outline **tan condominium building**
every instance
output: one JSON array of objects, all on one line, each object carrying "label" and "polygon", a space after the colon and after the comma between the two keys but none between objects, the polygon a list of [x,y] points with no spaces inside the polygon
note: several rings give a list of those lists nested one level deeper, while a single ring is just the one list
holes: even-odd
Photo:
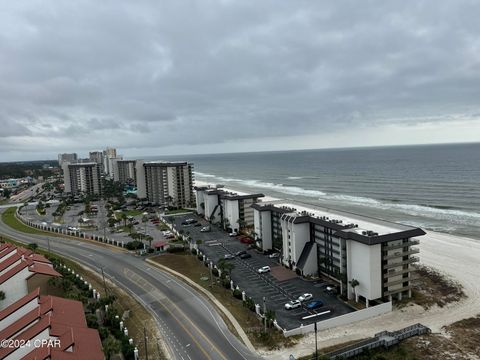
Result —
[{"label": "tan condominium building", "polygon": [[98,195],[102,193],[101,180],[101,164],[93,162],[86,163],[66,163],[62,166],[64,179],[64,192],[68,194],[73,194]]},{"label": "tan condominium building", "polygon": [[192,207],[196,204],[193,190],[193,164],[185,162],[175,162],[157,161],[145,162],[141,160],[136,160],[137,194],[138,198],[147,200],[151,203],[157,205],[175,207]]}]

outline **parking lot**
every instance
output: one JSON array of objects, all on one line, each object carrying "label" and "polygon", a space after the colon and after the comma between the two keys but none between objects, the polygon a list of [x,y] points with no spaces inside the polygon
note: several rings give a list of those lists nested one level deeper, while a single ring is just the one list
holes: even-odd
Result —
[{"label": "parking lot", "polygon": [[[201,239],[200,250],[216,264],[226,254],[234,254],[239,251],[245,251],[252,256],[247,259],[241,259],[237,256],[229,261],[234,265],[231,275],[233,282],[263,307],[263,299],[265,295],[267,308],[275,311],[277,322],[284,328],[289,329],[308,324],[319,320],[323,320],[353,311],[354,310],[326,290],[327,283],[317,280],[306,280],[296,275],[279,264],[277,259],[273,259],[254,249],[249,250],[248,245],[241,243],[237,237],[231,237],[225,232],[216,226],[211,226],[211,232],[201,232],[201,226],[187,225],[181,225],[185,220],[193,217],[198,220],[201,225],[207,225],[207,221],[191,215],[180,215],[172,217],[177,231],[182,230],[191,237],[194,242]],[[316,310],[307,310],[304,303],[300,308],[286,310],[284,306],[288,301],[296,299],[304,293],[311,293],[313,296],[312,300],[321,300],[324,305]],[[271,267],[271,272],[259,274],[257,270],[262,267],[267,265]],[[287,272],[291,274],[286,278],[276,275]]]}]

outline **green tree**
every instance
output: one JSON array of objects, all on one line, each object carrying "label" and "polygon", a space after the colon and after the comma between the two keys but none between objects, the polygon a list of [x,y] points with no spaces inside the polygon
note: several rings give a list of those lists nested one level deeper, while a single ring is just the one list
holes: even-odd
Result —
[{"label": "green tree", "polygon": [[354,279],[353,279],[349,282],[354,291],[355,295],[355,302],[358,302],[358,299],[357,286],[360,284],[358,280]]}]

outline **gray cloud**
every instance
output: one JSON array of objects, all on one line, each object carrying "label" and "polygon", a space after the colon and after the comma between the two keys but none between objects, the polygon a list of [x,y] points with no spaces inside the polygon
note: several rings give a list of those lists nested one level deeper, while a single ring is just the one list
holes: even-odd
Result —
[{"label": "gray cloud", "polygon": [[382,126],[432,123],[445,124],[444,139],[448,139],[449,127],[459,121],[478,121],[480,84],[480,26],[476,18],[480,4],[472,1],[420,1],[409,3],[389,1],[366,1],[360,6],[355,0],[326,3],[303,1],[288,2],[268,1],[149,1],[129,2],[84,0],[75,2],[39,1],[4,3],[0,15],[0,149],[4,161],[13,156],[25,158],[54,155],[57,151],[84,151],[110,145],[140,154],[142,148],[160,152],[176,145],[183,145],[186,153],[201,146],[204,151],[220,152],[229,150],[223,144],[244,142],[250,144],[246,150],[262,149],[268,138],[308,137]]}]

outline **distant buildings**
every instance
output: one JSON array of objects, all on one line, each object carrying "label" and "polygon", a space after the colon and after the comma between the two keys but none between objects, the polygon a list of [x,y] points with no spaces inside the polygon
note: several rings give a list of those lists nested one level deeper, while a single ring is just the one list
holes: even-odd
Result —
[{"label": "distant buildings", "polygon": [[157,161],[145,162],[141,160],[136,160],[136,169],[137,195],[139,199],[147,199],[150,203],[163,206],[182,207],[189,207],[194,206],[195,200],[193,190],[193,164],[185,162],[171,162]]},{"label": "distant buildings", "polygon": [[89,159],[91,162],[95,162],[99,164],[103,164],[104,161],[104,157],[102,152],[100,151],[91,151],[93,152],[89,152]]},{"label": "distant buildings", "polygon": [[[251,206],[254,210],[254,232],[258,243],[264,250],[273,249],[281,252],[281,263],[304,276],[323,274],[336,280],[347,292],[349,299],[355,294],[365,300],[366,304],[377,299],[411,297],[413,264],[419,260],[415,255],[420,251],[412,246],[420,244],[417,237],[425,234],[424,230],[378,220],[374,220],[357,215],[321,208],[297,210],[287,204],[269,203],[258,203]],[[354,289],[351,285],[354,279],[358,282]]]},{"label": "distant buildings", "polygon": [[99,195],[102,193],[101,172],[101,164],[93,162],[87,163],[66,163],[62,166],[64,181],[64,192],[68,194],[77,195],[77,194],[94,195]]},{"label": "distant buildings", "polygon": [[203,187],[195,187],[196,193],[196,200],[197,212],[202,215],[212,223],[220,223],[226,229],[230,231],[238,231],[242,228],[254,225],[254,211],[251,206],[265,196],[262,194],[241,194],[233,192],[224,191],[221,187],[211,187],[205,186]]},{"label": "distant buildings", "polygon": [[60,167],[62,167],[65,162],[75,163],[78,159],[77,154],[75,153],[64,153],[58,155],[58,162]]}]

